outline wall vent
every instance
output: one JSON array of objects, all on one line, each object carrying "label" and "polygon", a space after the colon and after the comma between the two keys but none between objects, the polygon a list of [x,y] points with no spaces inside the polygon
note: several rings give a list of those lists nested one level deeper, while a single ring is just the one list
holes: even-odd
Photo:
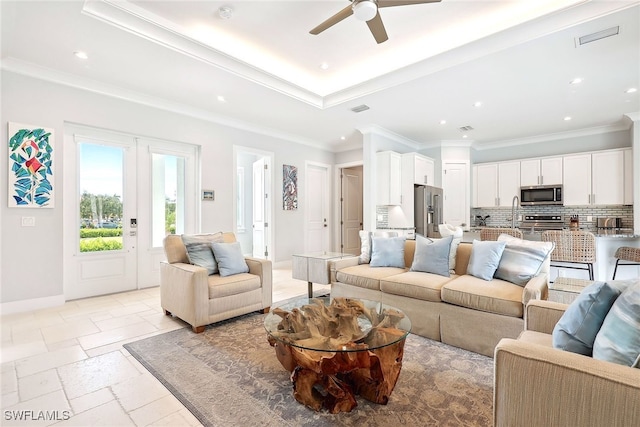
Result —
[{"label": "wall vent", "polygon": [[468,126],[463,126],[459,128],[460,131],[465,132],[470,131],[475,129],[471,126],[466,125]]},{"label": "wall vent", "polygon": [[365,111],[369,109],[370,109],[370,107],[364,104],[361,105],[356,107],[354,107],[350,110],[357,113]]},{"label": "wall vent", "polygon": [[582,36],[576,39],[578,47],[579,46],[592,42],[608,37],[620,34],[619,33],[619,26],[616,26],[590,34]]}]

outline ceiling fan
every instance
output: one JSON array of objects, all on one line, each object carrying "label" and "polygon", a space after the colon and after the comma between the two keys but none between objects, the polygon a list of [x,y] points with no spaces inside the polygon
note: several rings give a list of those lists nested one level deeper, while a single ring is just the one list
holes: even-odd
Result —
[{"label": "ceiling fan", "polygon": [[388,39],[386,31],[378,10],[378,8],[438,2],[442,0],[350,0],[352,4],[346,7],[310,31],[310,34],[316,35],[322,32],[353,14],[359,20],[366,21],[369,28],[377,43],[382,43]]}]

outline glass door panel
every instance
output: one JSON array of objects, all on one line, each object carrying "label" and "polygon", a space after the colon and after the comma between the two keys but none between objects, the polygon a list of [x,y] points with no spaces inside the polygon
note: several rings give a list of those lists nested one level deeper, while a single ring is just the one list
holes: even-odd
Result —
[{"label": "glass door panel", "polygon": [[102,145],[91,143],[79,143],[79,179],[80,201],[79,247],[80,253],[123,250],[123,233],[122,222],[123,218],[124,160],[124,151],[122,147]]}]

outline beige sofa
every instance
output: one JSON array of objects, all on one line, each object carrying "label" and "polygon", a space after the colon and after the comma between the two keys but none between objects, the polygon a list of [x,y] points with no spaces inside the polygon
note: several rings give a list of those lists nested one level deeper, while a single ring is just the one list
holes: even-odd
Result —
[{"label": "beige sofa", "polygon": [[[167,261],[161,263],[160,269],[161,281],[161,305],[167,315],[174,315],[190,324],[196,333],[203,332],[206,325],[258,310],[268,312],[272,303],[272,266],[269,260],[245,257],[250,272],[223,277],[218,274],[208,275],[205,268],[190,264],[185,247],[180,235],[168,235],[163,242]],[[235,242],[235,235],[231,233],[223,233],[224,242]]]},{"label": "beige sofa", "polygon": [[545,259],[540,273],[532,279],[523,287],[498,279],[487,281],[466,274],[472,247],[470,243],[462,243],[457,247],[455,273],[448,277],[428,273],[408,271],[412,263],[415,250],[415,240],[406,240],[404,250],[405,268],[383,267],[371,267],[367,264],[358,264],[358,257],[336,260],[330,264],[332,297],[351,297],[382,301],[400,309],[408,315],[412,324],[412,333],[492,357],[495,347],[502,337],[517,338],[524,328],[524,308],[530,300],[548,298],[548,284],[549,258]]},{"label": "beige sofa", "polygon": [[618,426],[631,426],[640,424],[640,369],[624,366],[566,351],[552,348],[552,330],[568,305],[549,301],[531,301],[526,308],[526,329],[517,340],[509,339],[501,340],[495,350],[494,365],[494,425],[508,427],[531,426],[579,426],[583,427]]}]

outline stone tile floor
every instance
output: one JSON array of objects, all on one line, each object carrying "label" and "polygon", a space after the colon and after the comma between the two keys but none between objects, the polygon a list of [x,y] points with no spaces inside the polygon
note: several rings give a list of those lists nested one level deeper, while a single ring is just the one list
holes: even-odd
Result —
[{"label": "stone tile floor", "polygon": [[[0,318],[2,338],[0,357],[1,365],[1,425],[36,426],[56,425],[95,426],[200,426],[198,420],[158,381],[123,348],[123,344],[188,326],[181,320],[164,315],[160,305],[160,293],[158,287],[73,301],[60,306],[16,314],[4,315]],[[297,296],[307,295],[307,282],[291,279],[291,269],[273,269],[273,303]],[[327,292],[331,287],[314,284],[315,293]]]}]

